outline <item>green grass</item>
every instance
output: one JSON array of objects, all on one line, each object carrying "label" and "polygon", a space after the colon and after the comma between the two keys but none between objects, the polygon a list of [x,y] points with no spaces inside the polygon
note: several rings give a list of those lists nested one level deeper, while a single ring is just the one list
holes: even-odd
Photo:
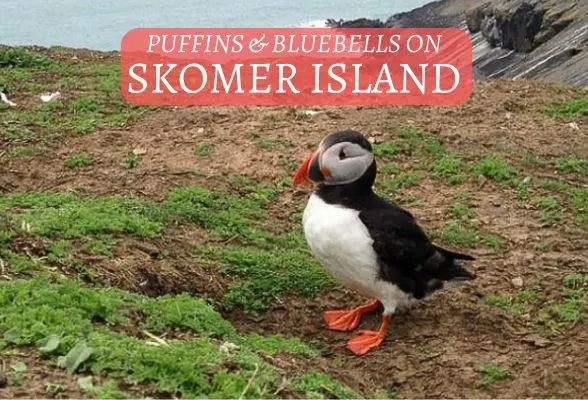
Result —
[{"label": "green grass", "polygon": [[257,146],[263,149],[268,149],[278,147],[291,147],[293,146],[293,142],[291,140],[287,139],[275,139],[265,138],[261,138],[257,140]]},{"label": "green grass", "polygon": [[22,47],[4,47],[0,49],[0,69],[5,68],[40,68],[47,67],[53,63],[48,57],[42,54],[30,51]]},{"label": "green grass", "polygon": [[421,179],[420,174],[415,172],[400,172],[395,176],[391,178],[387,178],[383,179],[381,184],[383,188],[387,190],[387,191],[396,192],[404,188],[412,187],[418,185]]},{"label": "green grass", "polygon": [[[195,223],[219,236],[208,235],[212,238],[229,239],[234,247],[224,247],[200,249],[208,261],[217,259],[222,272],[231,276],[232,280],[225,297],[226,305],[243,308],[246,312],[258,312],[266,309],[271,301],[279,300],[289,292],[304,296],[313,296],[332,284],[325,271],[309,253],[302,232],[298,230],[290,232],[274,232],[274,227],[267,223],[268,216],[263,207],[277,192],[273,189],[253,184],[247,180],[233,178],[234,190],[240,191],[238,195],[196,187],[173,189],[165,200],[158,204],[128,197],[86,198],[70,194],[44,192],[23,194],[0,198],[0,210],[8,210],[16,223],[27,223],[33,233],[50,240],[48,261],[62,263],[71,251],[67,240],[81,239],[81,250],[92,255],[111,257],[116,240],[111,235],[123,234],[141,237],[153,237],[161,235],[166,225]],[[11,272],[20,272],[38,267],[39,261],[3,250]],[[238,247],[244,245],[258,247]]]},{"label": "green grass", "polygon": [[247,312],[255,313],[265,311],[272,301],[280,301],[288,292],[303,297],[310,297],[316,295],[320,290],[334,286],[323,267],[306,251],[302,249],[288,250],[281,248],[274,250],[264,250],[235,247],[230,248],[222,247],[214,247],[202,250],[202,255],[208,259],[213,258],[218,258],[221,272],[227,273],[236,278],[229,284],[229,289],[225,296],[225,303],[231,307],[241,307]]},{"label": "green grass", "polygon": [[41,92],[55,90],[55,81],[51,74],[59,76],[59,91],[69,93],[66,97],[46,103],[40,103],[30,107],[9,108],[5,114],[6,130],[16,134],[8,134],[8,140],[18,143],[24,141],[17,133],[29,129],[37,136],[45,139],[73,134],[84,134],[100,128],[122,126],[145,111],[154,107],[139,107],[126,102],[120,94],[120,66],[118,62],[106,61],[89,62],[81,61],[71,64],[66,60],[55,61],[42,54],[18,47],[10,48],[1,47],[0,52],[0,85],[7,93],[16,92],[24,96],[37,97]]},{"label": "green grass", "polygon": [[14,147],[9,150],[9,155],[13,157],[19,158],[20,157],[27,157],[43,152],[42,148],[35,146],[16,146],[18,147]]},{"label": "green grass", "polygon": [[497,155],[493,154],[489,154],[474,163],[471,167],[471,171],[476,175],[485,177],[495,181],[505,181],[511,178],[515,175],[515,171],[504,159]]},{"label": "green grass", "polygon": [[459,219],[464,218],[469,218],[473,217],[474,213],[472,209],[469,205],[456,203],[457,204],[452,204],[448,205],[445,209],[445,214]]},{"label": "green grass", "polygon": [[[400,155],[408,156],[417,155],[422,156],[427,159],[438,159],[446,156],[447,152],[439,138],[411,125],[403,125],[398,127],[396,121],[391,121],[387,123],[390,133],[394,138],[390,141],[372,144],[373,150],[376,157],[384,159],[390,159],[395,156]],[[423,169],[427,169],[426,163],[422,162]]]},{"label": "green grass", "polygon": [[35,270],[41,265],[41,260],[36,257],[14,252],[5,248],[0,250],[0,259],[2,259],[4,263],[5,268],[12,273],[17,274],[28,272]]},{"label": "green grass", "polygon": [[295,378],[292,384],[293,388],[299,392],[304,393],[304,397],[310,399],[331,399],[335,398],[344,399],[357,399],[362,397],[357,393],[335,381],[324,373],[312,371]]},{"label": "green grass", "polygon": [[548,106],[546,110],[549,115],[556,116],[579,116],[588,115],[588,98],[580,98],[568,100],[558,104],[552,104]]},{"label": "green grass", "polygon": [[456,185],[464,183],[467,179],[467,178],[464,172],[461,160],[454,154],[446,154],[431,164],[430,170],[432,177],[444,177],[450,185]]},{"label": "green grass", "polygon": [[26,128],[11,128],[3,131],[2,135],[2,139],[8,142],[15,142],[13,143],[21,142],[25,142],[30,140],[36,137],[36,133]]},{"label": "green grass", "polygon": [[464,247],[475,247],[479,242],[479,233],[475,229],[464,227],[459,224],[455,222],[448,222],[442,230],[440,236],[441,240],[442,240],[453,245]]},{"label": "green grass", "polygon": [[520,317],[529,312],[528,306],[536,300],[537,300],[539,296],[538,292],[531,290],[520,290],[512,295],[505,296],[501,295],[488,295],[484,297],[484,301],[489,305],[498,307],[505,311],[507,314]]},{"label": "green grass", "polygon": [[87,377],[78,379],[78,385],[83,391],[91,396],[95,399],[129,399],[133,397],[126,393],[119,390],[117,384],[114,380],[110,379],[106,381],[102,384],[95,386],[93,383],[92,375]]},{"label": "green grass", "polygon": [[538,214],[538,218],[543,222],[556,223],[561,221],[561,215],[555,211],[560,210],[561,206],[557,200],[551,197],[542,196],[538,196],[531,199],[530,203],[534,206],[540,209]]},{"label": "green grass", "polygon": [[[271,198],[277,194],[280,186],[268,187],[257,185],[245,180],[233,179],[233,190],[238,193],[231,194],[223,191],[213,191],[197,187],[177,188],[169,192],[167,198],[159,204],[132,197],[117,196],[93,198],[67,193],[45,192],[32,192],[0,197],[0,213],[10,214],[10,224],[17,225],[26,224],[31,232],[54,242],[51,246],[55,251],[50,256],[65,257],[67,244],[61,240],[81,239],[82,250],[93,255],[109,256],[115,243],[111,235],[131,235],[142,238],[160,236],[166,225],[197,224],[211,233],[210,238],[229,239],[235,243],[255,245],[267,248],[278,246],[294,246],[304,248],[304,240],[301,232],[291,233],[278,231],[277,227],[267,222],[269,216],[263,208]],[[37,265],[37,260],[4,250],[4,255],[12,271],[23,271]],[[10,235],[10,227],[0,231]]]},{"label": "green grass", "polygon": [[556,165],[556,169],[561,172],[566,172],[579,173],[583,175],[588,175],[588,160],[579,158],[575,156],[569,156],[562,159],[557,160]]},{"label": "green grass", "polygon": [[0,209],[11,208],[15,215],[15,220],[28,223],[36,234],[49,238],[68,238],[115,233],[125,233],[143,237],[152,237],[157,235],[161,232],[163,225],[153,214],[155,210],[153,205],[136,199],[120,197],[82,199],[72,194],[45,192],[20,194],[0,199]]},{"label": "green grass", "polygon": [[576,220],[583,224],[588,224],[588,186],[574,186],[562,180],[554,179],[540,181],[540,188],[553,192],[561,196],[571,208],[571,212],[575,214]]},{"label": "green grass", "polygon": [[[109,235],[101,235],[95,238],[93,237],[87,237],[82,240],[83,244],[82,243],[81,249],[92,255],[99,256],[112,256],[112,250],[118,241]],[[63,258],[62,256],[57,258]]]},{"label": "green grass", "polygon": [[76,153],[69,155],[64,164],[66,168],[71,169],[79,168],[89,166],[92,164],[92,160],[89,155],[85,154]]},{"label": "green grass", "polygon": [[513,185],[516,190],[516,195],[518,200],[523,200],[527,199],[529,195],[530,183],[530,179],[526,178],[522,179],[513,179]]},{"label": "green grass", "polygon": [[563,284],[567,287],[571,289],[580,289],[588,286],[588,275],[580,273],[575,273],[568,275],[563,278]]},{"label": "green grass", "polygon": [[561,180],[553,179],[545,179],[547,180],[542,180],[539,185],[542,189],[544,189],[558,193],[567,193],[570,189],[570,185],[567,183]]},{"label": "green grass", "polygon": [[165,223],[196,223],[207,229],[214,230],[223,237],[240,236],[254,241],[266,237],[266,233],[254,225],[264,226],[261,220],[268,217],[263,207],[277,192],[271,188],[260,186],[241,188],[242,193],[232,195],[222,191],[213,191],[198,187],[183,187],[172,190],[161,204],[157,204],[135,198],[118,196],[95,198],[85,198],[69,193],[47,192],[30,192],[0,198],[0,210],[11,209],[15,220],[30,223],[35,233],[49,237],[56,235],[66,238],[115,233],[126,233],[141,237],[152,237],[158,234]]},{"label": "green grass", "polygon": [[194,154],[201,157],[207,156],[211,154],[214,149],[214,145],[212,144],[199,144],[195,146],[194,150]]},{"label": "green grass", "polygon": [[227,239],[237,239],[246,240],[250,243],[262,244],[267,242],[267,225],[263,221],[268,217],[262,207],[271,199],[274,194],[270,189],[259,187],[252,188],[242,187],[244,192],[239,195],[230,195],[221,191],[213,191],[197,187],[191,188],[179,188],[172,190],[161,206],[161,210],[169,221],[174,223],[190,222],[200,224],[203,228],[215,231],[221,237]]},{"label": "green grass", "polygon": [[389,158],[399,153],[398,146],[393,142],[388,142],[384,143],[377,143],[373,145],[373,149],[374,155],[378,158]]},{"label": "green grass", "polygon": [[566,276],[562,279],[563,287],[563,298],[552,302],[544,307],[539,316],[539,321],[551,329],[557,331],[563,328],[573,326],[583,320],[585,311],[588,304],[588,296],[587,292],[588,286],[588,275],[581,273],[574,273]]},{"label": "green grass", "polygon": [[[42,277],[26,281],[0,282],[0,306],[3,311],[0,317],[0,346],[35,346],[39,354],[71,372],[89,373],[107,378],[105,383],[96,387],[91,379],[83,378],[77,382],[84,390],[99,397],[108,397],[119,394],[118,381],[149,386],[161,393],[174,393],[182,397],[232,398],[269,398],[284,381],[283,373],[263,359],[262,354],[271,355],[280,352],[313,356],[317,352],[298,340],[277,336],[241,335],[206,302],[186,295],[149,298],[112,288],[100,289],[85,287],[73,280],[62,278],[52,281]],[[294,378],[286,388],[302,395],[309,393],[323,393],[325,384],[332,393],[352,393],[340,383],[326,376],[309,374]],[[193,339],[160,338],[156,336],[172,328],[182,328],[192,332]],[[13,364],[13,372],[20,373],[26,369],[25,365]],[[54,385],[47,385],[46,392],[59,392],[60,388]],[[140,336],[124,334],[131,325]],[[225,347],[222,343],[235,343],[234,347]],[[17,375],[10,384],[19,384]]]},{"label": "green grass", "polygon": [[588,186],[584,187],[575,188],[571,189],[569,193],[570,204],[574,207],[577,214],[577,218],[584,223],[588,223]]},{"label": "green grass", "polygon": [[436,156],[440,156],[445,155],[446,151],[443,145],[439,139],[431,136],[427,138],[424,144],[424,151],[429,154],[432,155]]},{"label": "green grass", "polygon": [[404,125],[399,128],[397,133],[400,140],[396,141],[399,151],[400,152],[406,155],[413,155],[423,148],[424,141],[425,137],[425,133],[420,129],[410,125]]},{"label": "green grass", "polygon": [[474,370],[482,375],[482,385],[489,386],[497,382],[508,378],[512,376],[512,374],[498,364],[490,363],[484,364],[478,364],[474,366]]},{"label": "green grass", "polygon": [[474,224],[466,222],[462,222],[450,221],[442,228],[438,236],[443,241],[454,246],[469,248],[475,248],[476,246],[481,244],[499,251],[505,247],[504,240],[498,236],[480,233],[476,228]]}]

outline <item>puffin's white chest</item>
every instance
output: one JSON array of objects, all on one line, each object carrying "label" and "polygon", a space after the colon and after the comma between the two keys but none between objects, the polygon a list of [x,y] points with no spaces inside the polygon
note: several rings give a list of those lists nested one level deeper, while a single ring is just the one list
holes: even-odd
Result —
[{"label": "puffin's white chest", "polygon": [[378,272],[377,256],[372,247],[373,242],[366,228],[359,218],[359,212],[342,206],[329,204],[313,193],[308,202],[303,215],[304,232],[308,243],[313,253],[330,273],[345,286],[363,293],[368,296],[372,295],[371,290],[376,280]]},{"label": "puffin's white chest", "polygon": [[409,297],[395,285],[378,279],[379,269],[377,255],[372,246],[373,241],[366,227],[359,218],[359,211],[327,203],[316,195],[312,193],[303,214],[303,221],[305,236],[309,246],[314,255],[336,280],[348,288],[357,291],[365,296],[379,299],[384,305],[387,312],[394,312],[397,306],[404,306],[410,303]]}]

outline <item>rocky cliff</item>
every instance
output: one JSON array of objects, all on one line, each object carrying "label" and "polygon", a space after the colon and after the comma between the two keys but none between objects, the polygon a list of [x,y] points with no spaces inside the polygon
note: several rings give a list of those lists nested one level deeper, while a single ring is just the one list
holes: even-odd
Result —
[{"label": "rocky cliff", "polygon": [[588,85],[588,0],[440,0],[408,12],[393,15],[385,21],[364,19],[349,21],[327,20],[329,26],[365,27],[458,27],[469,32],[473,45],[474,69],[476,78],[493,77],[536,78],[551,81],[565,81],[575,84]]}]

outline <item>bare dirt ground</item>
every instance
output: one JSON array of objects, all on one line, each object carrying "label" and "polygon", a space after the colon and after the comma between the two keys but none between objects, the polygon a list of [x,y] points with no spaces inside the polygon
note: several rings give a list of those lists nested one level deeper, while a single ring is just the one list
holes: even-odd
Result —
[{"label": "bare dirt ground", "polygon": [[[478,259],[469,266],[477,273],[477,281],[450,292],[444,292],[395,317],[389,336],[379,349],[363,357],[352,356],[344,347],[349,334],[326,331],[321,318],[322,310],[351,307],[366,300],[345,291],[324,292],[312,300],[290,296],[255,318],[241,311],[224,309],[223,314],[243,332],[281,333],[316,343],[329,349],[328,354],[314,365],[369,396],[383,389],[401,398],[499,398],[556,397],[576,398],[588,395],[588,336],[585,319],[551,330],[536,320],[545,306],[562,299],[562,279],[569,274],[588,274],[588,240],[586,226],[575,222],[571,207],[562,207],[560,223],[548,224],[537,219],[537,209],[517,197],[516,189],[482,177],[454,187],[425,175],[418,184],[401,189],[401,198],[413,200],[405,203],[429,233],[444,227],[444,209],[458,190],[472,194],[471,206],[484,231],[503,238],[505,246],[500,250],[479,246],[468,250]],[[535,181],[557,178],[582,186],[588,184],[586,175],[557,171],[551,166],[527,166],[522,158],[527,153],[552,161],[573,155],[585,159],[588,155],[588,116],[554,117],[541,113],[546,102],[561,102],[582,93],[579,89],[524,81],[477,82],[472,99],[457,108],[317,108],[314,115],[297,117],[303,111],[284,108],[180,108],[151,110],[123,128],[105,128],[80,136],[65,136],[41,153],[25,158],[5,158],[1,163],[0,187],[5,194],[43,190],[71,191],[84,186],[88,195],[133,195],[159,201],[175,186],[223,187],[228,176],[244,175],[267,185],[279,177],[290,177],[298,164],[326,134],[342,129],[356,129],[380,143],[393,139],[395,128],[409,124],[437,137],[445,147],[471,162],[488,153],[496,153]],[[166,231],[165,237],[140,241],[124,240],[115,246],[112,257],[87,258],[94,270],[113,285],[152,295],[187,291],[220,301],[229,281],[212,267],[194,264],[193,250],[208,241],[206,231],[191,227],[179,227]],[[513,286],[512,278],[522,278],[522,288],[537,291],[544,302],[528,304],[521,316],[513,314],[482,300],[487,295],[509,296],[520,288]],[[286,227],[301,222],[294,217],[306,201],[306,194],[286,188],[267,208]],[[500,364],[510,375],[484,386],[476,364]],[[93,160],[92,166],[74,170],[64,169],[64,160],[72,153],[87,153]],[[141,163],[137,168],[121,170],[120,162],[133,149],[141,149]],[[394,161],[405,170],[415,167],[419,158],[399,155]],[[207,157],[194,156],[194,145],[211,144],[213,149]],[[363,321],[362,328],[376,327],[376,316]],[[11,392],[14,396],[40,394],[25,387],[21,393]],[[66,387],[63,396],[78,396],[75,387]],[[154,257],[165,249],[173,255],[165,258]],[[15,95],[12,100],[21,103],[27,100]],[[28,372],[46,374],[42,367]],[[579,130],[569,126],[570,121],[578,124]]]}]

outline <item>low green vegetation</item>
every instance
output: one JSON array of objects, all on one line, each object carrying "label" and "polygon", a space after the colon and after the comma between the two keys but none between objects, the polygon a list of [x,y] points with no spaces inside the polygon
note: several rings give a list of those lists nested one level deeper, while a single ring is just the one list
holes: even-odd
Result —
[{"label": "low green vegetation", "polygon": [[195,146],[194,153],[195,155],[204,157],[210,155],[214,149],[214,145],[212,144],[199,144]]},{"label": "low green vegetation", "polygon": [[421,179],[420,174],[413,172],[401,172],[393,177],[384,179],[381,184],[384,189],[390,192],[397,192],[402,189],[418,185]]},{"label": "low green vegetation", "polygon": [[158,235],[164,226],[154,215],[154,206],[147,202],[136,199],[123,197],[95,198],[84,199],[73,194],[52,192],[31,192],[0,198],[0,209],[11,209],[15,221],[27,223],[31,228],[32,232],[48,238],[71,238],[114,233],[126,233],[141,237],[152,237]]},{"label": "low green vegetation", "polygon": [[[1,346],[35,346],[39,354],[56,361],[57,366],[70,372],[90,373],[109,378],[103,385],[95,386],[90,378],[80,378],[78,385],[95,396],[121,394],[117,381],[147,385],[161,393],[173,393],[182,397],[235,398],[271,398],[284,380],[283,373],[262,358],[263,354],[274,355],[277,351],[308,356],[316,355],[316,351],[298,340],[277,336],[241,335],[205,301],[186,295],[149,298],[112,288],[102,289],[88,288],[73,280],[64,278],[52,279],[41,277],[26,281],[0,282],[0,306],[3,311],[0,317]],[[311,393],[341,394],[350,395],[354,393],[340,383],[325,375],[309,373],[293,376],[289,390],[305,395]],[[192,333],[192,339],[162,338],[159,334],[171,328],[186,329]],[[20,374],[26,370],[24,363],[13,363],[10,385],[19,385]],[[59,392],[59,386],[47,384],[46,392]]]},{"label": "low green vegetation", "polygon": [[[11,93],[17,92],[22,96],[38,98],[40,93],[58,90],[69,95],[43,103],[36,104],[29,107],[7,107],[4,103],[0,103],[4,121],[2,137],[10,142],[8,154],[13,157],[31,156],[35,153],[29,150],[35,148],[27,143],[43,139],[43,144],[52,144],[51,138],[75,134],[86,134],[100,128],[116,128],[124,125],[151,107],[139,107],[126,102],[120,94],[120,65],[118,60],[91,61],[61,57],[57,60],[50,58],[46,54],[21,47],[0,47],[0,87],[10,98]],[[58,82],[54,76],[59,76]],[[34,142],[36,148],[40,145]]]},{"label": "low green vegetation", "polygon": [[16,158],[32,156],[43,151],[43,149],[37,146],[15,146],[17,147],[12,147],[9,151],[9,155]]},{"label": "low green vegetation", "polygon": [[469,205],[456,203],[457,204],[451,204],[445,208],[445,214],[458,219],[464,218],[468,218],[473,217],[474,213],[472,209]]},{"label": "low green vegetation", "polygon": [[2,47],[0,50],[0,68],[38,68],[47,67],[53,63],[52,60],[43,54],[30,51],[22,47]]},{"label": "low green vegetation", "polygon": [[575,116],[581,116],[588,115],[588,99],[587,97],[580,98],[568,100],[558,104],[553,104],[547,107],[546,111],[549,115],[556,116],[566,116],[570,115]]},{"label": "low green vegetation", "polygon": [[214,258],[220,259],[220,266],[222,271],[238,278],[230,284],[224,301],[231,307],[241,307],[248,312],[260,312],[266,310],[272,301],[277,301],[288,293],[295,293],[300,296],[307,297],[315,295],[322,289],[332,286],[332,282],[324,269],[303,247],[299,246],[296,250],[289,251],[282,248],[272,251],[238,247],[230,248],[215,247],[204,250],[203,254],[207,259]]},{"label": "low green vegetation", "polygon": [[431,164],[430,170],[432,177],[444,177],[450,185],[456,185],[464,183],[467,179],[466,175],[463,170],[462,161],[454,154],[446,154]]},{"label": "low green vegetation", "polygon": [[575,156],[571,156],[557,160],[556,164],[556,168],[558,171],[565,172],[579,173],[583,175],[588,175],[588,160],[579,158]]},{"label": "low green vegetation", "polygon": [[257,146],[263,149],[268,149],[278,147],[291,147],[293,146],[293,142],[288,139],[279,139],[261,138],[257,140]]},{"label": "low green vegetation", "polygon": [[360,395],[342,385],[323,373],[313,371],[296,378],[292,384],[294,389],[304,394],[304,398],[315,399],[331,399],[335,398],[346,399],[354,399],[361,398]]},{"label": "low green vegetation", "polygon": [[522,179],[513,179],[513,185],[516,190],[516,196],[518,200],[525,200],[528,198],[530,189],[530,179],[526,178]]},{"label": "low green vegetation", "polygon": [[[269,217],[263,207],[277,192],[276,188],[266,187],[235,177],[232,182],[238,195],[196,187],[177,188],[172,190],[164,201],[156,203],[129,197],[113,197],[87,198],[73,194],[47,192],[27,193],[0,198],[0,209],[10,213],[15,224],[27,224],[31,233],[43,237],[50,242],[48,261],[62,263],[70,251],[68,241],[74,241],[76,247],[91,255],[110,256],[117,241],[112,235],[130,235],[141,238],[152,238],[162,235],[167,225],[196,224],[209,232],[209,237],[231,242],[226,246],[200,249],[200,256],[205,255],[203,262],[217,260],[220,270],[233,278],[225,297],[228,306],[242,308],[249,312],[258,312],[267,308],[271,301],[277,301],[288,293],[311,297],[332,284],[325,271],[309,252],[300,227],[290,232],[280,232],[267,221]],[[8,270],[14,273],[33,270],[41,265],[41,260],[5,250],[4,255]]]},{"label": "low green vegetation", "polygon": [[562,281],[563,289],[560,294],[554,293],[547,296],[540,291],[529,289],[521,289],[512,294],[506,295],[491,294],[484,297],[486,303],[504,310],[507,314],[517,317],[522,317],[545,326],[552,331],[559,331],[573,326],[582,320],[588,304],[588,275],[581,273],[573,273],[564,277]]},{"label": "low green vegetation", "polygon": [[520,317],[530,312],[529,305],[539,298],[539,294],[537,291],[525,289],[526,290],[519,290],[512,295],[488,295],[484,297],[484,301],[489,305],[498,307],[505,311],[508,314],[518,317]]},{"label": "low green vegetation", "polygon": [[489,386],[497,382],[508,378],[512,376],[511,372],[505,369],[501,366],[497,364],[491,363],[487,363],[485,364],[478,364],[474,366],[474,370],[482,375],[482,385]]},{"label": "low green vegetation", "polygon": [[92,164],[92,160],[89,155],[85,154],[74,153],[74,154],[69,155],[64,164],[66,168],[71,169],[79,168],[88,166]]},{"label": "low green vegetation", "polygon": [[503,239],[496,235],[480,233],[477,228],[475,223],[466,221],[459,222],[455,221],[450,221],[443,227],[438,235],[441,240],[451,245],[459,247],[472,248],[476,247],[478,245],[483,245],[496,250],[500,250],[504,248],[505,244]]},{"label": "low green vegetation", "polygon": [[2,132],[2,139],[5,141],[14,143],[25,142],[32,139],[36,137],[35,133],[29,129],[25,128],[21,129],[17,128],[15,129],[7,129]]},{"label": "low green vegetation", "polygon": [[531,204],[540,209],[538,216],[539,220],[543,222],[556,223],[561,221],[561,215],[557,212],[561,207],[558,201],[551,197],[539,196],[531,199]]},{"label": "low green vegetation", "polygon": [[559,300],[548,302],[539,314],[539,322],[543,323],[549,328],[556,331],[568,327],[572,326],[579,322],[584,318],[584,314],[588,305],[588,275],[581,273],[575,273],[565,276],[562,281],[563,285],[563,298]]},{"label": "low green vegetation", "polygon": [[515,173],[514,169],[501,157],[495,154],[489,154],[474,163],[471,167],[471,171],[478,176],[483,176],[492,180],[499,181],[504,181],[513,177]]}]

